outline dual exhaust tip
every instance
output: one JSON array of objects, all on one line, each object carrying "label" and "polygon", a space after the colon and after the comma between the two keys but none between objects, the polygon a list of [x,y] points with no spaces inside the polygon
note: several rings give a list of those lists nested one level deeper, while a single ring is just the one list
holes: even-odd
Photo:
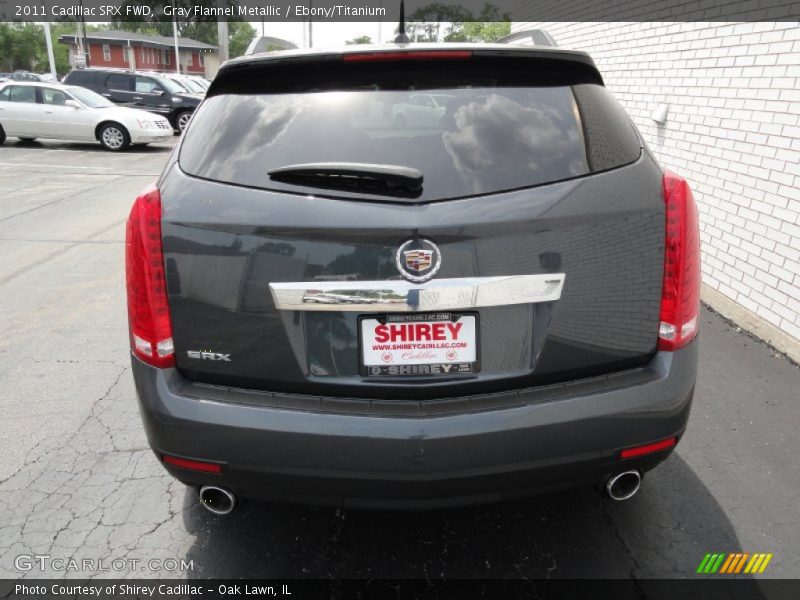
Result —
[{"label": "dual exhaust tip", "polygon": [[232,512],[237,504],[236,496],[228,489],[220,487],[207,485],[201,487],[199,493],[200,504],[207,510],[216,515],[226,515]]},{"label": "dual exhaust tip", "polygon": [[[606,495],[614,501],[624,501],[633,497],[640,490],[642,478],[641,473],[637,470],[628,470],[612,476],[606,481],[604,488]],[[216,515],[226,515],[232,512],[238,503],[236,497],[230,490],[220,487],[207,485],[200,488],[199,497],[201,505],[210,512]]]},{"label": "dual exhaust tip", "polygon": [[638,470],[629,470],[617,474],[610,477],[605,484],[605,494],[614,501],[624,501],[633,497],[639,490],[641,486],[642,476]]}]

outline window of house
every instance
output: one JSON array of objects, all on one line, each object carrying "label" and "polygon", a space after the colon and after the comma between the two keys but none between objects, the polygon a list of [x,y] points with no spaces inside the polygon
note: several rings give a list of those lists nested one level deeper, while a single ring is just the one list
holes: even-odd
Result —
[{"label": "window of house", "polygon": [[167,52],[165,56],[165,63],[166,65],[170,65],[171,63],[171,52]]},{"label": "window of house", "polygon": [[123,46],[123,58],[125,62],[129,64],[130,62],[130,47],[128,46]]},{"label": "window of house", "polygon": [[108,44],[104,44],[102,45],[103,53],[103,57],[104,61],[108,62],[111,60],[111,56],[110,45]]},{"label": "window of house", "polygon": [[199,62],[200,66],[204,66],[204,55],[201,53],[199,53]]}]

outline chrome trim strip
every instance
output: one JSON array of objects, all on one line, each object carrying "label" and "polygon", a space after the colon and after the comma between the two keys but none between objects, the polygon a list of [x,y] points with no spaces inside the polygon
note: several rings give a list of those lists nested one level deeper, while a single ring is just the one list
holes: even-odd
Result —
[{"label": "chrome trim strip", "polygon": [[423,312],[472,309],[472,308],[555,301],[560,298],[565,278],[565,273],[549,274],[440,279],[417,284],[402,280],[378,281],[340,281],[269,283],[275,305],[279,310],[302,311],[338,311],[372,313]]}]

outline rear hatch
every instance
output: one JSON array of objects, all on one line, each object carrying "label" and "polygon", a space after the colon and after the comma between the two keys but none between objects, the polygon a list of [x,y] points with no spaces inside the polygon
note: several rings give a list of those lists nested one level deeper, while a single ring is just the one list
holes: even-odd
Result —
[{"label": "rear hatch", "polygon": [[177,367],[190,380],[260,390],[360,398],[428,398],[475,394],[584,378],[642,365],[655,353],[659,324],[665,221],[660,169],[642,149],[632,123],[606,89],[589,58],[579,53],[489,48],[436,51],[298,55],[230,63],[219,72],[160,184],[163,207],[162,233]]}]

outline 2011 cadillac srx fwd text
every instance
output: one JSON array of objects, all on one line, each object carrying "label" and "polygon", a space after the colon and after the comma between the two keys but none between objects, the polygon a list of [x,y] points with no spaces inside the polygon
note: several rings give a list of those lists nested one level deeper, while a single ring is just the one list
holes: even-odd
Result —
[{"label": "2011 cadillac srx fwd text", "polygon": [[148,442],[169,473],[199,491],[204,507],[224,515],[241,497],[369,507],[418,508],[491,501],[574,486],[595,485],[619,501],[635,495],[643,474],[668,457],[685,431],[696,380],[700,269],[697,211],[687,181],[659,166],[587,54],[548,47],[452,44],[349,47],[338,52],[290,51],[243,57],[224,63],[158,182],[135,200],[127,226],[126,270],[133,371]]}]

